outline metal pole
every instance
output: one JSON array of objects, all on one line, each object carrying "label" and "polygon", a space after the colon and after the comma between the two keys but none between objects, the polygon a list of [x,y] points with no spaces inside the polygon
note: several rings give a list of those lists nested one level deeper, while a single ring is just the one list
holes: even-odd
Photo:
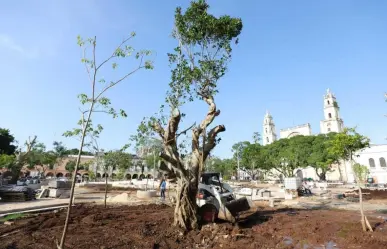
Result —
[{"label": "metal pole", "polygon": [[154,148],[154,153],[153,154],[154,158],[154,162],[153,175],[153,189],[154,189],[155,175],[156,160],[155,154],[155,150]]},{"label": "metal pole", "polygon": [[239,173],[240,173],[239,157],[239,152],[237,149],[237,180],[240,181]]}]

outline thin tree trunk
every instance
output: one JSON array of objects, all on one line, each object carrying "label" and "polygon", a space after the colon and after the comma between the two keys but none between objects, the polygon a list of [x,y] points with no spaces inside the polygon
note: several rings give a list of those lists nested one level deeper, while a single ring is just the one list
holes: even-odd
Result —
[{"label": "thin tree trunk", "polygon": [[74,196],[75,185],[76,181],[77,173],[79,167],[82,150],[84,145],[86,130],[89,124],[94,104],[94,102],[90,105],[90,110],[87,118],[83,128],[82,133],[80,147],[77,158],[75,167],[74,174],[72,177],[72,183],[70,195],[70,198],[67,211],[65,223],[63,231],[61,240],[59,245],[57,245],[58,249],[64,249],[65,240],[68,228],[70,215],[72,207]]},{"label": "thin tree trunk", "polygon": [[105,189],[104,202],[104,206],[106,209],[107,205],[107,199],[108,185],[108,178],[106,172],[105,174]]},{"label": "thin tree trunk", "polygon": [[179,226],[186,230],[193,230],[198,228],[198,223],[196,213],[197,213],[196,196],[197,189],[193,187],[193,185],[188,181],[184,179],[178,179],[178,188],[176,198],[176,203],[174,215],[174,225]]},{"label": "thin tree trunk", "polygon": [[364,231],[366,232],[368,227],[368,230],[372,232],[373,232],[373,230],[367,218],[364,213],[363,203],[362,199],[362,191],[360,185],[359,187],[359,200],[361,216],[361,222],[363,230]]},{"label": "thin tree trunk", "polygon": [[359,191],[358,189],[359,195],[359,201],[360,207],[361,219],[361,223],[363,231],[365,232],[367,231],[365,221],[365,217],[363,207],[362,197],[362,193],[360,185],[359,186]]},{"label": "thin tree trunk", "polygon": [[337,163],[338,167],[339,175],[339,180],[342,181],[343,181],[343,177],[342,173],[341,166],[340,162]]}]

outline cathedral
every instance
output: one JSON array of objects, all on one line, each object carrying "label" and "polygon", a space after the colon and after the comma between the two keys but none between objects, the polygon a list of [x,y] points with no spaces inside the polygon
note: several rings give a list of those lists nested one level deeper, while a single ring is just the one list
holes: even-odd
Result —
[{"label": "cathedral", "polygon": [[[373,144],[371,143],[369,148],[366,148],[355,153],[354,161],[366,166],[369,170],[369,177],[373,178],[374,183],[387,186],[387,144]],[[324,119],[320,121],[320,134],[326,134],[332,132],[339,132],[343,131],[344,127],[343,121],[340,116],[338,103],[334,94],[328,89],[326,93],[323,97],[323,101]],[[311,125],[309,123],[280,130],[280,137],[277,139],[277,135],[273,118],[267,110],[263,123],[262,144],[267,145],[272,143],[278,139],[282,138],[289,138],[298,135],[303,135],[307,136],[312,135]],[[335,165],[330,171],[328,171],[326,176],[328,181],[341,181],[351,183],[355,181],[355,178],[350,161],[342,161],[339,165]],[[305,168],[299,168],[295,170],[294,174],[300,176],[317,180],[319,179],[313,167],[309,166]]]},{"label": "cathedral", "polygon": [[[328,88],[327,91],[323,98],[324,119],[320,123],[320,134],[326,134],[332,132],[340,132],[344,129],[343,122],[340,116],[339,111],[339,107],[335,96]],[[273,118],[267,110],[263,123],[263,133],[262,137],[263,145],[267,145],[277,140],[277,135]],[[283,129],[280,130],[280,138],[289,138],[294,136],[301,135],[307,136],[312,135],[311,125],[309,123]]]}]

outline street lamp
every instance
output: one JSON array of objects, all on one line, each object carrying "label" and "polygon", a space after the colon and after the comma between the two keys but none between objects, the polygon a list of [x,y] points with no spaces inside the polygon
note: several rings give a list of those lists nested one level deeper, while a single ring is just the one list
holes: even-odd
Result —
[{"label": "street lamp", "polygon": [[240,181],[240,170],[239,155],[239,148],[240,150],[241,146],[239,146],[236,152],[237,154],[237,180]]}]

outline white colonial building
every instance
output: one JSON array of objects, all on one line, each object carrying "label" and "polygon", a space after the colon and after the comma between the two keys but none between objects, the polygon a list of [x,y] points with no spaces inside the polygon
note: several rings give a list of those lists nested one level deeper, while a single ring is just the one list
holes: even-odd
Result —
[{"label": "white colonial building", "polygon": [[[359,163],[368,167],[370,172],[369,176],[374,178],[375,183],[387,184],[387,167],[386,163],[387,153],[387,145],[378,145],[372,144],[370,147],[356,153],[354,158],[355,162]],[[324,119],[320,123],[320,134],[326,134],[330,132],[339,132],[343,131],[344,123],[340,115],[339,108],[335,95],[328,89],[323,98]],[[341,180],[347,182],[354,182],[354,175],[351,166],[349,162],[342,162],[340,166],[335,166],[332,171],[327,173],[327,180],[334,181]],[[275,125],[272,117],[267,110],[263,123],[263,145],[269,144],[277,140]],[[312,135],[311,125],[309,123],[280,130],[280,138],[289,138],[298,135]],[[305,178],[312,178],[318,181],[318,177],[313,167],[306,167],[308,168],[298,169],[293,172],[298,176]],[[280,177],[279,172],[272,172],[273,176]]]}]

